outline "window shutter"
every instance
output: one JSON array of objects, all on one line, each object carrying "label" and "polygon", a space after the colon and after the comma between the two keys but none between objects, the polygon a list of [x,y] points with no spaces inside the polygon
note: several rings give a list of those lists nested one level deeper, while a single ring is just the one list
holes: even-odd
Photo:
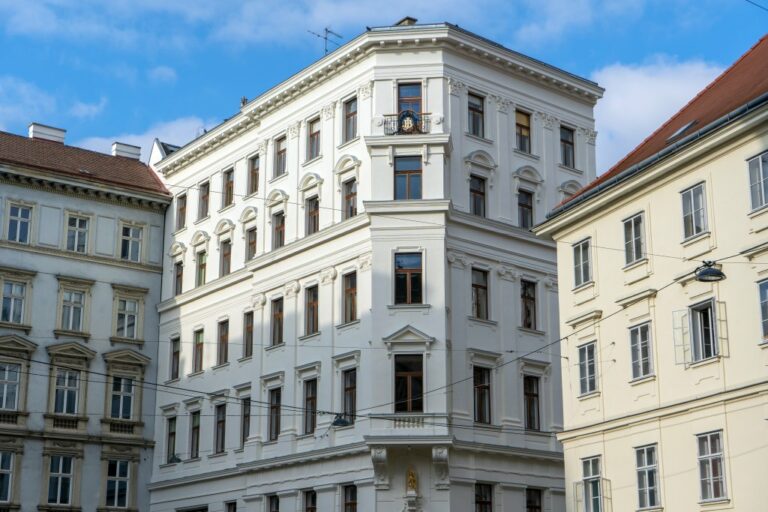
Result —
[{"label": "window shutter", "polygon": [[575,511],[579,512],[583,512],[585,510],[584,505],[584,486],[582,481],[578,481],[574,483],[574,495]]},{"label": "window shutter", "polygon": [[675,355],[675,363],[679,365],[687,365],[691,363],[691,345],[689,328],[689,315],[688,310],[673,311],[673,327]]},{"label": "window shutter", "polygon": [[602,512],[612,512],[612,504],[611,481],[605,478],[601,478],[601,489],[603,496],[602,498],[603,510]]},{"label": "window shutter", "polygon": [[727,320],[726,303],[723,301],[716,301],[716,305],[717,309],[716,314],[716,323],[718,343],[719,354],[724,357],[728,357],[729,355]]}]

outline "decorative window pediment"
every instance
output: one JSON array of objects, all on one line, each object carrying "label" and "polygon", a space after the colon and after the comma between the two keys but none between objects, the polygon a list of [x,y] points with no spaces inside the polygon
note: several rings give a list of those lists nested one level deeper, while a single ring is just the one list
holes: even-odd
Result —
[{"label": "decorative window pediment", "polygon": [[228,236],[232,232],[234,228],[234,224],[231,220],[227,219],[221,219],[217,224],[214,230],[215,235],[220,238]]},{"label": "decorative window pediment", "polygon": [[315,195],[321,200],[321,186],[324,180],[316,173],[306,173],[299,183],[299,190],[301,194],[302,205],[305,198]]},{"label": "decorative window pediment", "polygon": [[558,186],[559,200],[562,201],[572,196],[581,189],[582,185],[578,182],[574,180],[569,180]]},{"label": "decorative window pediment", "polygon": [[401,349],[422,348],[428,353],[431,345],[436,341],[434,337],[429,336],[423,332],[409,325],[406,326],[381,340],[387,345],[389,356],[395,350]]},{"label": "decorative window pediment", "polygon": [[359,182],[359,169],[362,162],[353,155],[345,154],[338,159],[334,167],[334,174],[336,178],[338,192],[340,192],[342,183],[352,178]]},{"label": "decorative window pediment", "polygon": [[174,259],[183,259],[185,253],[187,248],[183,243],[176,241],[171,246],[169,252],[169,256]]},{"label": "decorative window pediment", "polygon": [[37,350],[38,345],[21,336],[14,334],[0,336],[0,353],[10,353],[16,356],[23,354],[28,358],[33,353]]},{"label": "decorative window pediment", "polygon": [[204,231],[200,230],[195,232],[190,242],[191,246],[193,246],[197,251],[202,245],[203,250],[207,250],[208,243],[210,239],[210,235]]},{"label": "decorative window pediment", "polygon": [[66,359],[67,360],[76,360],[82,362],[88,362],[96,356],[96,352],[76,342],[66,342],[61,344],[51,345],[46,348],[53,362]]},{"label": "decorative window pediment", "polygon": [[242,212],[238,220],[242,224],[247,224],[252,222],[256,220],[258,213],[257,208],[252,206],[247,206]]},{"label": "decorative window pediment", "polygon": [[523,166],[512,174],[513,182],[513,194],[517,194],[519,189],[522,188],[533,190],[536,201],[540,201],[541,189],[544,180],[536,169],[530,166]]},{"label": "decorative window pediment", "polygon": [[276,189],[271,191],[266,200],[266,204],[268,208],[273,208],[278,206],[283,205],[288,201],[289,197],[287,193],[280,189]]},{"label": "decorative window pediment", "polygon": [[104,353],[102,356],[109,367],[116,365],[125,365],[145,367],[151,362],[150,358],[136,351],[129,349],[120,349]]},{"label": "decorative window pediment", "polygon": [[490,154],[482,150],[476,150],[464,158],[467,181],[474,174],[486,178],[490,187],[493,187],[497,165]]}]

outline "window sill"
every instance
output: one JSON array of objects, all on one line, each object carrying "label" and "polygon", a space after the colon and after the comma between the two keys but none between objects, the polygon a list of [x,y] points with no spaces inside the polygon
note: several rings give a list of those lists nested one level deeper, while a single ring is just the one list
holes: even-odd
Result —
[{"label": "window sill", "polygon": [[177,378],[167,380],[162,384],[166,385],[178,383],[180,380],[181,379],[177,377]]},{"label": "window sill", "polygon": [[498,325],[498,321],[488,319],[484,319],[469,315],[471,316],[466,317],[472,322],[484,325],[492,326],[494,327]]},{"label": "window sill", "polygon": [[602,393],[598,390],[594,391],[593,391],[577,396],[578,400],[587,400],[593,398],[599,397]]},{"label": "window sill", "polygon": [[126,337],[111,336],[109,340],[111,344],[120,343],[142,346],[144,345],[144,340],[142,339],[124,338]]},{"label": "window sill", "polygon": [[[346,329],[359,324],[360,323],[360,319],[356,319],[345,323],[337,325],[334,327],[338,330],[346,330]],[[766,346],[768,346],[768,343],[766,343]]]},{"label": "window sill", "polygon": [[251,355],[247,355],[249,356],[244,356],[238,359],[237,362],[240,363],[248,362],[251,360],[253,356]]},{"label": "window sill", "polygon": [[31,330],[33,326],[25,324],[20,324],[9,322],[0,322],[0,327],[4,328],[20,330],[25,332],[28,335]]},{"label": "window sill", "polygon": [[262,444],[262,446],[268,446],[277,445],[278,443],[278,439],[270,439],[272,440],[264,441]]},{"label": "window sill", "polygon": [[259,191],[258,189],[250,192],[242,198],[245,201],[256,198],[257,198]]},{"label": "window sill", "polygon": [[656,379],[656,375],[654,374],[649,374],[649,375],[638,377],[633,379],[629,381],[629,384],[633,386],[649,382],[655,381]]},{"label": "window sill", "polygon": [[205,370],[201,370],[187,374],[187,378],[190,378],[202,375],[204,374]]},{"label": "window sill", "polygon": [[[176,467],[178,463],[176,462],[169,462],[161,464],[158,466],[160,469],[171,468]],[[179,461],[182,462],[184,461]]]},{"label": "window sill", "polygon": [[230,365],[230,362],[228,361],[216,365],[211,368],[214,371],[227,367]]},{"label": "window sill", "polygon": [[583,171],[577,169],[572,167],[567,166],[563,164],[558,164],[559,169],[578,175],[583,175]]},{"label": "window sill", "polygon": [[224,206],[217,210],[217,213],[221,213],[233,208],[234,208],[235,204],[234,202]]},{"label": "window sill", "polygon": [[321,154],[320,154],[308,160],[306,160],[301,164],[303,168],[304,167],[309,166],[322,160],[323,155]]},{"label": "window sill", "polygon": [[534,161],[539,161],[540,157],[530,152],[526,152],[515,148],[513,151],[517,155],[530,159]]},{"label": "window sill", "polygon": [[537,329],[533,329],[520,326],[518,326],[518,330],[519,330],[526,333],[533,334],[539,336],[545,336],[546,334],[545,332]]},{"label": "window sill", "polygon": [[711,232],[709,231],[704,231],[702,232],[684,239],[680,244],[685,247],[692,245],[701,240],[710,238]]},{"label": "window sill", "polygon": [[281,174],[276,176],[274,176],[267,182],[271,184],[280,180],[288,175],[288,172],[286,171]]},{"label": "window sill", "polygon": [[283,342],[281,342],[276,344],[268,346],[263,349],[266,351],[271,351],[280,348],[285,347],[285,343]]},{"label": "window sill", "polygon": [[312,433],[307,433],[299,435],[298,435],[294,438],[298,441],[300,440],[314,438],[315,436],[315,432],[310,432]]},{"label": "window sill", "polygon": [[198,455],[198,457],[189,458],[182,461],[183,464],[197,462],[201,461],[201,459]]},{"label": "window sill", "polygon": [[647,507],[641,508],[636,509],[637,512],[661,512],[665,509],[661,506],[655,506],[651,507]]},{"label": "window sill", "polygon": [[730,503],[730,498],[720,498],[716,499],[706,500],[701,500],[697,503],[703,507],[706,507],[725,504]]},{"label": "window sill", "polygon": [[176,236],[186,231],[187,227],[185,224],[184,226],[180,227],[177,228],[172,234],[172,236]]},{"label": "window sill", "polygon": [[318,331],[313,333],[302,336],[298,338],[298,341],[307,341],[317,337],[320,337],[322,331]]},{"label": "window sill", "polygon": [[641,266],[648,263],[648,258],[644,257],[626,264],[622,269],[624,271],[628,271]]},{"label": "window sill", "polygon": [[768,341],[764,341],[760,343],[759,342],[758,347],[760,347],[762,349],[768,349]]},{"label": "window sill", "polygon": [[227,451],[222,451],[224,452],[215,453],[207,455],[208,460],[209,459],[212,459],[224,457],[227,455]]},{"label": "window sill", "polygon": [[347,146],[352,144],[360,139],[360,135],[356,135],[355,137],[343,142],[339,145],[338,144],[337,149],[341,149]]},{"label": "window sill", "polygon": [[333,431],[341,431],[354,429],[355,425],[355,423],[351,423],[351,424],[343,426],[333,426],[331,427],[335,430]]},{"label": "window sill", "polygon": [[768,203],[765,204],[756,208],[752,210],[748,213],[748,217],[751,218],[757,217],[765,213],[768,213]]},{"label": "window sill", "polygon": [[196,225],[210,219],[210,214],[208,215],[204,216],[206,217],[199,218],[196,220],[192,223]]},{"label": "window sill", "polygon": [[469,133],[470,132],[465,132],[465,136],[466,136],[474,140],[475,140],[491,145],[493,144],[493,140],[488,139],[482,136],[477,135]]},{"label": "window sill", "polygon": [[392,305],[387,305],[387,308],[391,310],[416,310],[414,311],[430,309],[432,305],[428,304],[396,304]]},{"label": "window sill", "polygon": [[492,432],[501,432],[502,428],[500,425],[495,425],[491,423],[486,422],[474,421],[472,426],[475,428],[481,429],[485,431]]},{"label": "window sill", "polygon": [[83,339],[84,341],[88,341],[90,338],[90,333],[79,331],[74,331],[62,329],[54,329],[53,331],[55,338],[64,337],[71,337]]},{"label": "window sill", "polygon": [[690,368],[696,368],[713,364],[719,363],[722,357],[721,355],[717,355],[710,357],[692,362],[687,366]]},{"label": "window sill", "polygon": [[551,434],[547,432],[542,431],[541,429],[537,429],[525,428],[524,433],[531,436],[537,437],[550,438]]}]

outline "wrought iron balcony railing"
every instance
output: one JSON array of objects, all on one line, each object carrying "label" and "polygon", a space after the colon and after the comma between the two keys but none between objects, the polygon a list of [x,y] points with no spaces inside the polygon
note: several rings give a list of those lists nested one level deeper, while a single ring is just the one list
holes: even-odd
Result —
[{"label": "wrought iron balcony railing", "polygon": [[384,131],[385,135],[401,135],[426,134],[430,132],[431,126],[431,114],[415,112],[411,110],[408,110],[395,114],[384,115]]}]

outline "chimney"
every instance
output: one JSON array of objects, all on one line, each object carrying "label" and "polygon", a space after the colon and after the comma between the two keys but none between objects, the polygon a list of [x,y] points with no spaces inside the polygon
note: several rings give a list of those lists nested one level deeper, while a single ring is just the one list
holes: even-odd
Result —
[{"label": "chimney", "polygon": [[406,16],[400,20],[395,23],[395,26],[407,26],[414,25],[419,21],[415,18],[408,16]]},{"label": "chimney", "polygon": [[112,145],[112,155],[117,156],[130,158],[138,160],[140,159],[141,151],[140,147],[119,142],[114,142]]},{"label": "chimney", "polygon": [[65,129],[57,128],[33,122],[29,125],[28,130],[29,138],[36,139],[42,139],[60,143],[64,143],[66,131]]}]

